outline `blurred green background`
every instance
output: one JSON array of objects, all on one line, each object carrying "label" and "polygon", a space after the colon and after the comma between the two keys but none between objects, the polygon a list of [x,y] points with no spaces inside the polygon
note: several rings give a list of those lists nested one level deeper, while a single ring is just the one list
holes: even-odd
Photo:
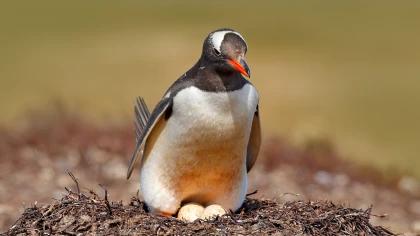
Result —
[{"label": "blurred green background", "polygon": [[252,71],[252,82],[259,88],[264,136],[281,135],[298,144],[305,144],[309,139],[330,139],[345,157],[352,158],[364,164],[374,165],[390,174],[398,173],[411,174],[420,177],[420,19],[420,1],[254,1],[176,1],[149,2],[135,1],[78,1],[3,1],[0,6],[0,123],[4,126],[12,126],[25,117],[29,109],[43,109],[55,101],[60,101],[71,110],[97,122],[132,122],[132,107],[135,96],[144,96],[149,105],[153,107],[171,83],[195,63],[201,53],[202,41],[210,31],[222,27],[231,27],[241,32],[249,43],[248,61]]}]

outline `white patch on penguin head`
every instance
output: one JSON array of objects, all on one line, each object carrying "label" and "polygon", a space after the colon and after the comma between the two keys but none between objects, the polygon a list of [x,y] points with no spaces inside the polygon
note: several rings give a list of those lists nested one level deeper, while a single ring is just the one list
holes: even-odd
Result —
[{"label": "white patch on penguin head", "polygon": [[222,31],[217,31],[211,34],[210,36],[210,40],[214,48],[219,52],[221,52],[221,45],[223,41],[226,34],[229,33],[233,33],[239,36],[244,42],[247,47],[245,39],[243,38],[241,34],[235,31],[229,30],[224,30]]}]

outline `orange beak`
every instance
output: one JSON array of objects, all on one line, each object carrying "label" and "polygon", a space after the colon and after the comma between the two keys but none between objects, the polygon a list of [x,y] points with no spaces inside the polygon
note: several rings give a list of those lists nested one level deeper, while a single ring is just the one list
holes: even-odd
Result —
[{"label": "orange beak", "polygon": [[250,71],[248,66],[245,60],[244,59],[240,59],[240,62],[237,61],[232,59],[228,59],[229,64],[237,71],[239,72],[243,75],[249,78],[250,78]]}]

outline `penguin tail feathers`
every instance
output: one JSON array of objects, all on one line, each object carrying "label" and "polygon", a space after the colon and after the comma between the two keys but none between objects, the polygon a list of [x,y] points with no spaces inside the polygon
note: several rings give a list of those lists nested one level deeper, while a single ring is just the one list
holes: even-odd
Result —
[{"label": "penguin tail feathers", "polygon": [[144,131],[148,121],[150,117],[150,112],[143,98],[141,97],[137,97],[134,109],[135,117],[135,124],[136,140],[140,139],[143,134]]}]

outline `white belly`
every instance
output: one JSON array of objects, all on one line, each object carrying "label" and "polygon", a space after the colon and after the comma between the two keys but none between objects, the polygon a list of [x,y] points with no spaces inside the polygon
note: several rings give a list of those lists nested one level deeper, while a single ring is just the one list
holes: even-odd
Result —
[{"label": "white belly", "polygon": [[153,148],[147,157],[141,172],[141,187],[143,196],[146,202],[153,209],[171,213],[175,213],[182,201],[193,201],[205,204],[217,203],[228,209],[236,210],[241,205],[246,193],[247,184],[246,167],[246,148],[248,143],[252,121],[258,101],[258,94],[252,85],[245,85],[241,90],[225,93],[204,92],[194,87],[190,87],[179,92],[174,98],[173,109],[171,117],[157,139]]}]

